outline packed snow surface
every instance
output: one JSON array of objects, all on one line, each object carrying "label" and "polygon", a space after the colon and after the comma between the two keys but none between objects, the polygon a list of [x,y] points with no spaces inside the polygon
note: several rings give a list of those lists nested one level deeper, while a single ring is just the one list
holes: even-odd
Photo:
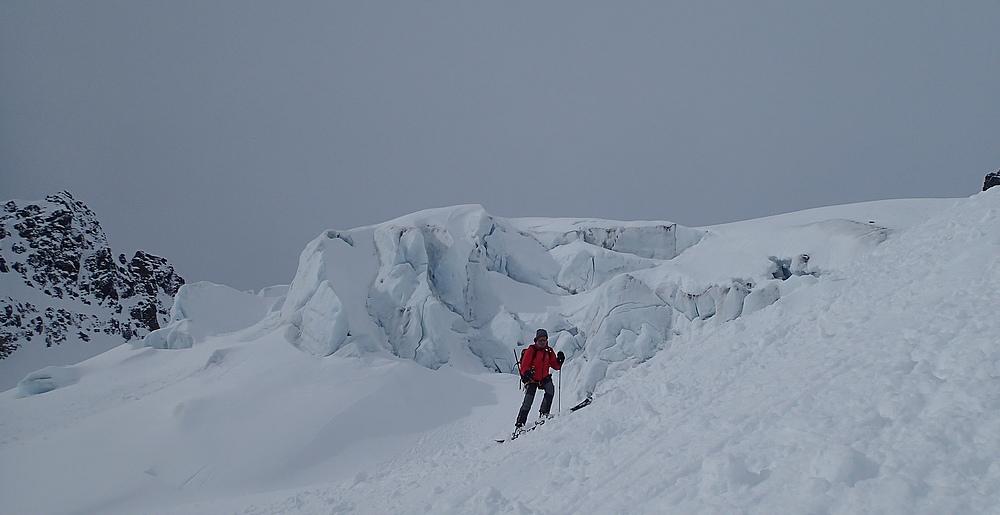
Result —
[{"label": "packed snow surface", "polygon": [[[475,205],[427,211],[368,228],[326,232],[303,252],[296,279],[276,297],[246,298],[214,285],[190,288],[175,298],[173,330],[190,336],[190,345],[125,345],[76,365],[39,371],[0,397],[0,510],[11,513],[986,513],[1000,503],[1000,316],[1000,189],[959,200],[896,200],[834,207],[693,230],[667,223],[494,218]],[[561,375],[560,416],[521,438],[498,445],[494,439],[509,433],[520,401],[516,375],[494,373],[537,326],[549,329],[555,347],[570,356]],[[567,408],[592,393],[594,404],[571,414]],[[241,301],[256,315],[231,311]]]}]

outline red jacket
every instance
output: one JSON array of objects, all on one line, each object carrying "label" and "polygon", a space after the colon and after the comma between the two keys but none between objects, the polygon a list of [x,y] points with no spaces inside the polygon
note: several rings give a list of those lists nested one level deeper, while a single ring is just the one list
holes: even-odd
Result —
[{"label": "red jacket", "polygon": [[559,370],[561,366],[558,361],[556,353],[548,345],[544,349],[534,343],[526,348],[522,356],[520,367],[520,373],[523,377],[531,368],[535,368],[532,378],[535,382],[540,382],[550,376],[549,368]]}]

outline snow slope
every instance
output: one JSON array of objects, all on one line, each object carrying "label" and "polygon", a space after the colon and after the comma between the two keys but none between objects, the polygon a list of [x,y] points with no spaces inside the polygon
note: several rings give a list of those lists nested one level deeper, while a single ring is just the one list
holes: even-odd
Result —
[{"label": "snow slope", "polygon": [[[626,512],[727,513],[986,513],[999,504],[1000,322],[1000,191],[988,191],[968,199],[888,201],[827,208],[696,230],[702,236],[673,258],[587,243],[587,236],[566,242],[567,226],[599,227],[594,221],[502,220],[505,230],[532,237],[509,239],[538,258],[456,276],[493,294],[522,328],[546,325],[564,346],[573,334],[557,325],[586,333],[563,371],[562,415],[526,437],[500,445],[491,440],[509,429],[520,400],[514,375],[490,373],[483,365],[491,344],[446,347],[450,360],[422,362],[418,344],[411,353],[354,334],[376,335],[350,292],[368,291],[364,281],[318,276],[329,262],[396,282],[383,290],[427,283],[410,281],[408,257],[389,267],[365,259],[309,260],[319,253],[309,249],[283,304],[254,325],[226,334],[209,334],[183,351],[123,346],[67,369],[52,391],[32,396],[30,387],[0,393],[0,507],[6,513],[598,513]],[[630,270],[600,269],[609,259],[594,259],[591,278],[573,275],[582,291],[569,292],[563,270],[581,271],[580,254],[601,255],[607,249]],[[463,297],[431,296],[447,308],[443,317],[474,327],[485,319],[454,317]],[[326,238],[342,250],[359,246],[357,235],[374,227]],[[566,408],[591,391],[594,405],[567,415]],[[729,292],[746,280],[750,285],[737,306]],[[381,249],[424,251],[434,245],[391,245]],[[334,353],[324,345],[348,332]],[[634,309],[612,326],[623,305]]]}]

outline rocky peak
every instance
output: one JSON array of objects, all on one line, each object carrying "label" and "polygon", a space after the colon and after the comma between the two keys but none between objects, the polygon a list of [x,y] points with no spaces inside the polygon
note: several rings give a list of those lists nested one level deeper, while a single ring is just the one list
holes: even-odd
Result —
[{"label": "rocky peak", "polygon": [[93,260],[92,255],[109,249],[106,238],[94,214],[82,203],[74,199],[69,192],[63,191],[58,194],[49,196],[42,202],[19,206],[15,200],[7,202],[0,217],[0,240],[11,240],[9,245],[2,245],[3,254],[11,269],[21,277],[27,286],[40,290],[47,295],[58,298],[79,298],[81,266],[85,260]]},{"label": "rocky peak", "polygon": [[139,251],[128,261],[122,253],[116,261],[95,213],[66,190],[37,202],[7,201],[0,212],[0,304],[0,360],[28,341],[41,337],[50,346],[64,342],[71,335],[88,342],[90,333],[100,332],[120,335],[126,341],[156,329],[168,320],[172,298],[184,281],[164,258]]}]

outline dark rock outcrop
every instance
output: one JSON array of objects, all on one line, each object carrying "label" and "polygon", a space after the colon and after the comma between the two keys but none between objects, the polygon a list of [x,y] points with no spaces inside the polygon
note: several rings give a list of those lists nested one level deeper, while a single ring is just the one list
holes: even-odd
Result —
[{"label": "dark rock outcrop", "polygon": [[7,201],[0,212],[0,303],[0,359],[7,357],[25,342],[41,337],[48,346],[62,344],[69,336],[87,342],[94,333],[119,334],[125,341],[142,336],[167,322],[172,299],[184,281],[165,259],[140,251],[130,260],[120,254],[117,263],[95,214],[68,192],[63,191],[40,202],[22,203]]},{"label": "dark rock outcrop", "polygon": [[983,191],[985,191],[994,186],[1000,185],[1000,171],[989,174],[985,176]]}]

